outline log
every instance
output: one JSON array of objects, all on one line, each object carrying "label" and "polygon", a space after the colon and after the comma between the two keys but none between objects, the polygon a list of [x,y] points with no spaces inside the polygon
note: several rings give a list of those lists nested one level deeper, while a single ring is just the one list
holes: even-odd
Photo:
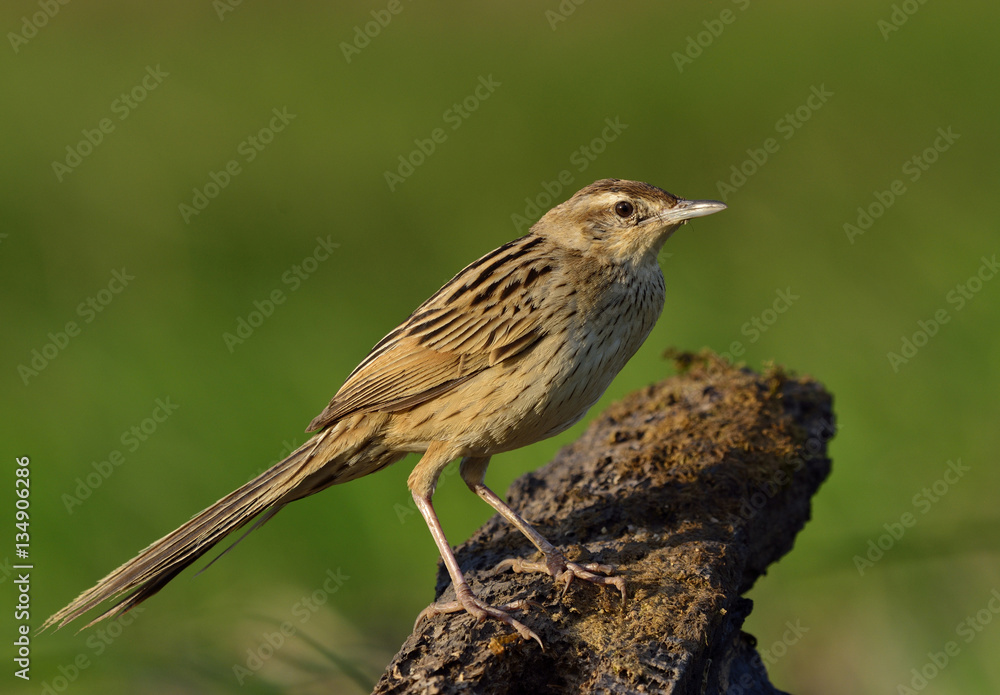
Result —
[{"label": "log", "polygon": [[[796,377],[773,365],[759,374],[707,353],[670,353],[681,373],[636,392],[607,408],[577,441],[561,450],[551,463],[514,481],[507,495],[508,502],[574,561],[612,564],[628,583],[625,603],[615,589],[575,581],[564,597],[550,576],[493,570],[507,557],[541,558],[519,532],[496,515],[455,551],[474,592],[495,606],[525,599],[538,605],[515,614],[541,637],[545,650],[494,620],[479,623],[465,613],[435,616],[418,624],[375,687],[375,694],[528,693],[779,693],[769,681],[752,636],[740,631],[753,603],[742,596],[770,564],[792,549],[795,536],[810,517],[810,499],[830,472],[827,443],[835,431],[831,396],[814,379]],[[436,598],[455,599],[448,575],[439,570]]]}]

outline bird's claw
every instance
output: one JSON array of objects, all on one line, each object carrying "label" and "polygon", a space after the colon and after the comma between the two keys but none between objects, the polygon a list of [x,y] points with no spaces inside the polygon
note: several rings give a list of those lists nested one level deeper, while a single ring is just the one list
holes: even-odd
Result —
[{"label": "bird's claw", "polygon": [[430,618],[436,615],[464,611],[476,618],[477,622],[482,622],[489,618],[497,620],[513,628],[525,640],[534,639],[544,651],[544,646],[539,636],[525,625],[511,616],[507,611],[519,610],[539,604],[528,600],[520,600],[498,607],[491,606],[481,601],[470,592],[468,596],[460,594],[458,599],[453,601],[441,601],[430,605],[419,614],[415,623],[415,629],[424,618]]},{"label": "bird's claw", "polygon": [[617,576],[611,576],[616,569],[612,566],[594,563],[579,564],[567,561],[560,556],[548,556],[544,562],[527,561],[519,558],[511,558],[504,560],[497,565],[496,572],[508,568],[517,573],[539,572],[549,574],[559,583],[563,584],[563,590],[560,596],[560,600],[564,597],[574,579],[578,579],[595,584],[615,586],[619,591],[624,605],[626,597],[626,584],[624,578]]}]

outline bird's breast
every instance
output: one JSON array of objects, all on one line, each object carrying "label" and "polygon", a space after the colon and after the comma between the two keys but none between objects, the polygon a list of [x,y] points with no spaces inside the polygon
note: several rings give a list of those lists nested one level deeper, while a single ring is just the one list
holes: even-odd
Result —
[{"label": "bird's breast", "polygon": [[628,273],[601,284],[595,280],[585,290],[581,288],[565,308],[565,315],[570,316],[562,330],[554,328],[529,356],[518,365],[512,365],[514,372],[513,381],[525,384],[524,389],[512,402],[512,411],[518,413],[523,421],[513,434],[518,447],[557,434],[578,422],[602,395],[615,377],[647,338],[662,310],[664,299],[663,277],[657,265],[653,273]]},{"label": "bird's breast", "polygon": [[425,441],[444,440],[455,442],[463,455],[491,455],[519,448],[557,434],[579,421],[599,398],[650,333],[662,309],[664,300],[663,278],[657,265],[654,273],[601,273],[572,282],[572,291],[550,295],[537,309],[544,337],[523,352],[484,371],[447,394],[414,409],[399,422],[410,434],[420,430]]}]

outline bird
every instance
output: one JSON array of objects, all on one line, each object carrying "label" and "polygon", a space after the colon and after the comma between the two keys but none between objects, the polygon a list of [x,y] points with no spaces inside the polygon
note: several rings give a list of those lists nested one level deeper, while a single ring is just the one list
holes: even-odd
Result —
[{"label": "bird", "polygon": [[626,584],[610,565],[573,563],[484,483],[490,457],[554,436],[580,421],[650,334],[665,304],[665,282],[657,257],[666,240],[687,221],[726,209],[721,201],[684,199],[644,182],[606,178],[590,184],[544,214],[524,236],[504,244],[465,267],[373,347],[306,431],[314,434],[287,457],[150,545],[50,617],[41,628],[61,627],[110,600],[115,602],[84,627],[119,615],[144,602],[228,535],[255,520],[248,533],[265,523],[290,502],[379,471],[413,453],[422,455],[406,481],[413,499],[427,525],[454,586],[455,600],[432,603],[416,619],[463,610],[481,621],[494,618],[542,646],[537,634],[510,614],[524,604],[493,606],[478,598],[466,581],[431,503],[439,476],[448,464],[460,458],[459,474],[468,487],[528,538],[545,559],[539,561],[511,558],[500,564],[516,572],[543,572],[566,586],[575,580],[616,587],[625,601]]}]

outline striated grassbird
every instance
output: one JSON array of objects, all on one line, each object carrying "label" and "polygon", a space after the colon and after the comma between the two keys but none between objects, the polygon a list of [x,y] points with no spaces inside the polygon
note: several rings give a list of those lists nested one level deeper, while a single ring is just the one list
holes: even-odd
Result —
[{"label": "striated grassbird", "polygon": [[476,617],[501,620],[526,638],[541,639],[502,607],[490,606],[476,597],[465,580],[432,506],[432,496],[441,471],[452,461],[461,457],[460,474],[469,487],[530,539],[544,557],[539,561],[512,559],[501,563],[514,570],[546,572],[566,586],[575,579],[616,587],[625,598],[625,583],[608,565],[572,563],[483,483],[490,457],[556,435],[580,420],[649,335],[664,306],[665,286],[657,255],[666,240],[688,220],[725,209],[719,201],[687,201],[646,183],[608,178],[591,184],[545,214],[526,235],[497,248],[464,268],[378,343],[309,426],[314,435],[288,457],[200,513],[114,571],[44,623],[60,627],[107,600],[118,601],[89,624],[117,615],[146,600],[230,533],[256,519],[254,529],[267,521],[288,503],[382,469],[412,453],[422,454],[407,483],[452,578],[457,599],[430,605],[420,616],[464,610]]}]

